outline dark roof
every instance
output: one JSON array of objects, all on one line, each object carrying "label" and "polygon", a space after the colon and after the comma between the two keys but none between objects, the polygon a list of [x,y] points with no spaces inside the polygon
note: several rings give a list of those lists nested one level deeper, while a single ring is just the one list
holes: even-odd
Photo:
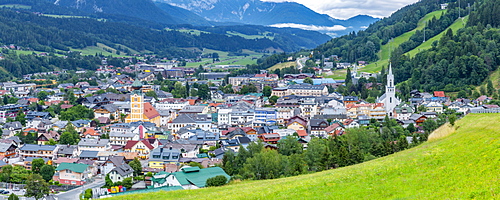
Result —
[{"label": "dark roof", "polygon": [[70,145],[68,146],[60,146],[58,150],[57,154],[73,154],[73,153],[77,148],[77,146],[75,145]]},{"label": "dark roof", "polygon": [[89,151],[85,150],[81,152],[79,157],[82,158],[97,158],[98,156],[99,151]]},{"label": "dark roof", "polygon": [[122,176],[125,176],[130,174],[134,172],[134,171],[128,164],[124,164],[119,166],[111,170],[111,171],[115,171]]}]

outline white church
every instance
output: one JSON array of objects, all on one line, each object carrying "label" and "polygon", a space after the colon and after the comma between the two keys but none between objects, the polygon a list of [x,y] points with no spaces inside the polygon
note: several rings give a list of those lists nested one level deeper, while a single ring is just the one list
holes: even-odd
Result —
[{"label": "white church", "polygon": [[378,103],[384,103],[386,114],[388,116],[391,118],[394,118],[393,113],[394,108],[401,103],[401,100],[396,97],[395,92],[394,80],[394,76],[392,72],[392,64],[390,64],[388,73],[387,78],[386,90],[385,94],[380,97],[375,101]]}]

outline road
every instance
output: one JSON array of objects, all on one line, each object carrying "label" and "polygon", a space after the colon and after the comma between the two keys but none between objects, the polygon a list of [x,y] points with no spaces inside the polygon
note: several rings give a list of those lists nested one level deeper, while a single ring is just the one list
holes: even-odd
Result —
[{"label": "road", "polygon": [[301,57],[303,58],[297,58],[296,61],[297,65],[297,69],[301,70],[303,67],[303,66],[307,60],[309,58],[305,57]]},{"label": "road", "polygon": [[87,189],[92,188],[97,188],[103,186],[105,183],[106,182],[102,179],[96,179],[93,183],[87,184],[81,187],[70,190],[69,191],[57,194],[56,193],[56,198],[57,196],[58,200],[75,200],[79,199],[79,194],[80,194]]}]

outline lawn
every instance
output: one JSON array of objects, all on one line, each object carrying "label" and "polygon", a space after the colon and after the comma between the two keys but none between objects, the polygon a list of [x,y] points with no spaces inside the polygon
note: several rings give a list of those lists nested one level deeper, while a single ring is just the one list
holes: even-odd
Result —
[{"label": "lawn", "polygon": [[248,35],[237,32],[231,31],[227,31],[226,34],[229,35],[239,36],[244,38],[247,39],[256,39],[267,38],[271,40],[275,39],[273,38],[275,37],[266,36],[267,33],[270,33],[268,32],[266,32],[260,35]]},{"label": "lawn", "polygon": [[[198,62],[192,62],[186,63],[186,67],[197,67],[200,65],[204,66],[209,65],[240,65],[244,66],[248,64],[256,64],[257,59],[251,59],[254,58],[259,58],[263,56],[263,53],[260,53],[245,49],[240,53],[245,53],[249,55],[250,56],[229,56],[229,52],[220,51],[211,49],[204,49],[202,53],[203,54],[209,54],[218,53],[220,62],[212,63],[212,58],[203,58],[202,61]],[[196,49],[190,48],[185,48],[183,49],[190,50],[199,50],[197,47]]]},{"label": "lawn", "polygon": [[500,194],[500,175],[498,166],[500,165],[500,114],[470,114],[455,124],[456,131],[452,128],[440,129],[439,137],[431,135],[432,140],[413,148],[385,157],[352,166],[306,175],[272,180],[258,181],[246,181],[222,187],[143,194],[118,196],[110,199],[138,200],[147,199],[307,199],[498,199]]}]

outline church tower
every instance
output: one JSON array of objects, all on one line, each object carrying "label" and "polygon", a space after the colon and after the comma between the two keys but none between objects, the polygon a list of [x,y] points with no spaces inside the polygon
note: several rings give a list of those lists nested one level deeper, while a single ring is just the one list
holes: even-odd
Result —
[{"label": "church tower", "polygon": [[392,72],[392,64],[390,64],[388,73],[387,78],[386,90],[385,97],[385,101],[384,103],[386,111],[387,116],[392,117],[393,117],[393,111],[395,107],[399,104],[399,99],[396,99],[395,92],[394,80],[394,76]]}]

